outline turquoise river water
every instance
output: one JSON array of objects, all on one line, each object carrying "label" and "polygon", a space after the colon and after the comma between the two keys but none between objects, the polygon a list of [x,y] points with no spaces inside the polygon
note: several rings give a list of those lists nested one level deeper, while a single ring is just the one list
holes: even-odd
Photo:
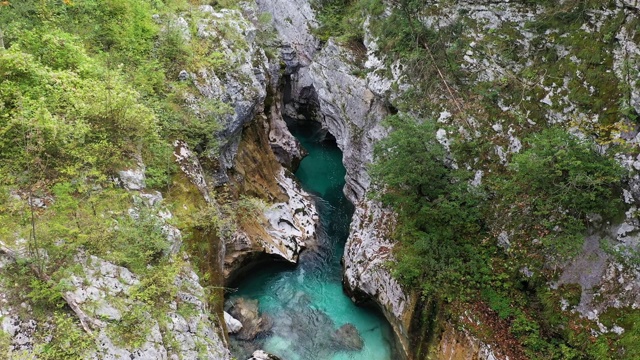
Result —
[{"label": "turquoise river water", "polygon": [[[342,287],[342,270],[340,261],[348,234],[353,207],[343,194],[345,170],[342,164],[342,154],[333,141],[327,141],[318,124],[311,122],[290,124],[290,129],[309,153],[301,163],[295,175],[307,191],[316,196],[316,203],[320,214],[319,245],[317,250],[308,250],[302,253],[299,265],[294,268],[271,266],[262,267],[250,273],[247,280],[240,283],[237,291],[230,296],[231,301],[236,297],[259,300],[259,310],[273,318],[273,328],[249,344],[232,338],[232,346],[235,356],[242,360],[252,349],[259,348],[288,360],[389,360],[394,358],[392,330],[382,315],[370,309],[356,306],[344,293]],[[362,350],[346,350],[335,344],[335,330],[346,324],[354,324],[365,343]]]}]

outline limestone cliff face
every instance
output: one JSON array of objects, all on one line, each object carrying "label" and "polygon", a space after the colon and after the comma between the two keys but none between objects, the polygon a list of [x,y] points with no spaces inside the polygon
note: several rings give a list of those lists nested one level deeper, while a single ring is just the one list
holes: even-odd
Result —
[{"label": "limestone cliff face", "polygon": [[[267,93],[278,79],[277,67],[268,60],[264,50],[256,40],[258,23],[255,10],[250,4],[242,12],[222,10],[218,12],[209,6],[199,7],[204,19],[197,21],[198,36],[219,43],[232,68],[220,70],[205,68],[195,73],[189,73],[185,81],[191,82],[198,91],[191,96],[191,105],[197,113],[209,101],[219,101],[229,106],[233,110],[222,118],[222,128],[218,134],[220,141],[219,153],[204,154],[199,159],[183,144],[178,153],[183,153],[181,167],[193,184],[197,186],[207,201],[214,201],[210,195],[216,187],[223,190],[229,198],[218,204],[223,206],[227,201],[232,206],[242,203],[243,208],[236,209],[241,220],[236,229],[223,239],[224,245],[221,249],[222,271],[226,283],[231,282],[255,265],[268,260],[296,263],[300,252],[315,240],[315,225],[318,219],[316,210],[308,194],[301,189],[279,162],[292,167],[303,155],[297,142],[288,132],[281,116],[265,117],[265,103]],[[266,112],[277,113],[275,109],[269,108]]]},{"label": "limestone cliff face", "polygon": [[254,266],[265,261],[285,261],[295,264],[301,251],[315,242],[316,226],[319,219],[315,206],[310,197],[294,179],[292,174],[279,163],[271,150],[265,127],[266,119],[261,118],[245,129],[232,173],[232,182],[238,186],[240,193],[266,200],[260,219],[248,218],[243,220],[237,232],[226,241],[224,272],[227,282],[233,282],[237,276]]},{"label": "limestone cliff face", "polygon": [[345,194],[356,206],[351,228],[344,255],[344,286],[357,302],[373,304],[381,309],[393,327],[404,351],[409,352],[408,331],[412,309],[410,295],[405,292],[385,267],[385,263],[391,260],[393,244],[388,237],[392,224],[393,215],[382,209],[379,204],[365,199],[371,182],[366,167],[372,160],[374,143],[386,134],[380,122],[388,112],[385,102],[379,95],[389,89],[391,82],[374,76],[363,78],[356,76],[357,68],[352,53],[332,41],[319,48],[318,42],[308,30],[316,26],[314,13],[307,2],[293,4],[284,0],[270,1],[257,0],[260,10],[271,14],[274,26],[280,35],[282,56],[285,63],[285,114],[293,118],[299,117],[300,113],[311,108],[316,110],[316,118],[336,139],[338,147],[343,151],[343,163],[347,171]]}]

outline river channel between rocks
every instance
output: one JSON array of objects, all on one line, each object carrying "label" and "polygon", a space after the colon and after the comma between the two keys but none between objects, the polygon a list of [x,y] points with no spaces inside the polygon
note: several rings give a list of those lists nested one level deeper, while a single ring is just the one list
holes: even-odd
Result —
[{"label": "river channel between rocks", "polygon": [[260,316],[253,329],[231,337],[232,351],[237,359],[246,359],[255,349],[262,349],[285,360],[388,360],[396,358],[393,348],[394,343],[392,330],[382,315],[370,309],[358,307],[344,294],[341,283],[342,273],[340,261],[349,232],[349,226],[354,208],[343,195],[345,170],[342,164],[342,154],[332,139],[324,134],[316,122],[291,122],[288,127],[309,153],[303,160],[295,174],[306,191],[314,195],[320,215],[319,247],[302,253],[298,266],[294,268],[272,265],[252,271],[227,300],[226,307],[231,312],[255,312],[256,306]]}]

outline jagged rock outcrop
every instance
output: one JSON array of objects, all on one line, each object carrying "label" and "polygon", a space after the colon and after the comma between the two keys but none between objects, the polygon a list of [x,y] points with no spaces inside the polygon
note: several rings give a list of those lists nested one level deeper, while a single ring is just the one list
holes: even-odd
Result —
[{"label": "jagged rock outcrop", "polygon": [[[275,260],[297,263],[300,252],[315,241],[318,214],[309,194],[305,192],[286,170],[280,166],[270,152],[264,131],[260,128],[254,132],[245,131],[245,138],[239,150],[237,163],[233,171],[243,179],[238,183],[243,192],[260,196],[254,200],[245,199],[253,209],[239,209],[239,212],[254,211],[246,215],[246,224],[223,240],[223,247],[220,254],[224,279],[232,283],[247,267],[251,267],[264,260],[263,256],[268,256]],[[207,176],[198,159],[183,142],[177,142],[174,154],[181,168],[208,202],[213,201],[209,195],[213,186],[212,181],[207,182]],[[268,205],[258,199],[265,198],[275,202]],[[246,168],[250,163],[251,169]],[[257,138],[251,137],[253,133]]]},{"label": "jagged rock outcrop", "polygon": [[307,155],[307,152],[289,131],[286,123],[283,117],[283,104],[282,93],[279,89],[281,80],[279,72],[279,69],[274,69],[271,73],[271,87],[273,95],[272,103],[269,112],[269,133],[268,135],[271,148],[279,163],[281,164],[292,172],[295,172],[299,165],[301,160]]},{"label": "jagged rock outcrop", "polygon": [[[267,94],[266,90],[268,61],[263,49],[255,41],[257,30],[253,23],[249,21],[237,10],[214,10],[210,5],[204,5],[197,8],[198,16],[195,37],[218,44],[216,50],[219,54],[221,64],[211,67],[204,67],[195,72],[183,71],[181,77],[190,82],[197,89],[197,93],[184,92],[183,97],[195,115],[201,117],[203,122],[212,116],[218,117],[222,128],[217,135],[220,141],[219,153],[216,157],[220,164],[220,169],[214,169],[216,185],[228,182],[227,170],[233,167],[234,159],[240,140],[243,126],[251,122],[258,113],[262,111],[262,105]],[[181,16],[169,24],[185,28],[184,41],[188,43],[192,40],[188,32],[189,23]],[[228,106],[227,111],[216,110],[223,114],[212,114],[208,107],[211,101],[220,102]],[[208,154],[213,157],[214,153]]]},{"label": "jagged rock outcrop", "polygon": [[297,263],[300,253],[308,246],[308,242],[314,243],[315,239],[318,216],[315,207],[308,194],[302,190],[296,182],[281,169],[277,179],[275,179],[288,199],[287,201],[279,202],[265,208],[261,214],[264,220],[259,229],[257,234],[251,232],[251,229],[240,229],[226,242],[225,263],[224,273],[227,280],[232,281],[239,275],[235,272],[242,271],[245,266],[252,266],[261,261],[260,257],[267,255],[276,260],[289,262],[293,264]]},{"label": "jagged rock outcrop", "polygon": [[[201,17],[197,21],[197,37],[220,44],[218,51],[222,53],[227,64],[217,68],[205,68],[187,75],[186,79],[196,87],[198,93],[186,95],[188,105],[196,115],[207,121],[207,104],[212,101],[225,104],[231,109],[230,114],[222,115],[219,154],[201,154],[199,159],[183,141],[176,141],[174,154],[182,170],[210,204],[214,201],[211,195],[216,187],[224,185],[232,188],[237,197],[244,197],[244,204],[252,209],[237,209],[242,220],[237,230],[224,238],[220,251],[223,265],[223,277],[228,282],[232,282],[246,270],[267,259],[272,259],[296,263],[300,252],[315,239],[315,225],[318,219],[316,210],[308,194],[297,185],[277,161],[292,169],[305,154],[299,144],[289,133],[281,116],[277,116],[279,102],[271,100],[270,119],[264,116],[267,91],[278,82],[277,65],[270,64],[263,48],[256,41],[258,21],[255,10],[250,4],[245,4],[244,14],[237,10],[215,10],[210,6],[198,7]],[[203,167],[201,159],[208,163]],[[255,213],[241,214],[248,211]]]},{"label": "jagged rock outcrop", "polygon": [[[67,301],[73,301],[89,318],[98,319],[94,323],[95,347],[86,350],[85,356],[89,359],[122,358],[133,359],[159,359],[198,358],[218,360],[231,358],[222,334],[219,322],[208,308],[204,290],[186,258],[177,258],[181,242],[180,230],[165,222],[173,215],[161,206],[162,196],[158,193],[141,193],[136,194],[135,206],[129,210],[129,216],[136,218],[143,207],[153,212],[166,238],[168,251],[164,256],[173,257],[177,275],[166,285],[175,291],[175,298],[147,299],[138,295],[145,287],[143,278],[126,268],[80,250],[75,257],[78,270],[62,281],[66,285],[65,292]],[[2,331],[9,335],[9,356],[18,356],[26,354],[37,357],[48,341],[46,336],[43,344],[42,333],[51,334],[60,325],[51,318],[44,321],[29,314],[31,307],[27,302],[17,304],[5,294],[13,293],[6,288],[14,285],[7,283],[5,277],[0,277],[0,293],[4,294],[0,303],[0,317],[2,321]],[[119,332],[120,326],[136,326],[140,333],[126,336],[143,336],[139,346],[127,342]],[[147,301],[155,301],[168,307],[161,316],[148,307]],[[6,271],[12,261],[0,254],[0,272]],[[130,314],[140,314],[137,319]]]},{"label": "jagged rock outcrop", "polygon": [[395,215],[390,211],[383,208],[378,202],[362,200],[358,204],[352,220],[351,229],[344,255],[344,286],[356,302],[366,303],[374,299],[393,325],[405,353],[409,351],[409,329],[413,312],[413,305],[415,300],[412,295],[403,290],[400,284],[391,275],[386,263],[393,261],[392,249],[394,245],[390,238],[391,233],[395,224]]}]

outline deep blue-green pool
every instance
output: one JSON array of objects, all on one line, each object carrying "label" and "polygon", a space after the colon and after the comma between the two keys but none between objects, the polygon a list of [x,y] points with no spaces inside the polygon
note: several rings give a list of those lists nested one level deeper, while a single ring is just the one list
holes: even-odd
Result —
[{"label": "deep blue-green pool", "polygon": [[[353,207],[343,194],[345,170],[342,164],[342,154],[333,141],[327,141],[318,124],[311,122],[290,123],[290,130],[310,153],[301,163],[296,175],[305,189],[317,197],[316,202],[320,213],[319,246],[317,250],[307,250],[301,256],[300,263],[295,269],[271,268],[261,268],[252,272],[248,279],[240,284],[237,291],[229,297],[231,301],[237,297],[259,300],[259,309],[273,318],[273,326],[270,331],[249,343],[232,338],[232,346],[235,356],[242,360],[253,349],[259,348],[288,360],[388,360],[393,358],[393,336],[391,328],[383,317],[370,309],[358,307],[344,294],[341,282],[342,278],[340,261],[348,233]],[[346,324],[353,324],[364,341],[364,347],[360,350],[347,350],[335,344],[336,330]]]}]

